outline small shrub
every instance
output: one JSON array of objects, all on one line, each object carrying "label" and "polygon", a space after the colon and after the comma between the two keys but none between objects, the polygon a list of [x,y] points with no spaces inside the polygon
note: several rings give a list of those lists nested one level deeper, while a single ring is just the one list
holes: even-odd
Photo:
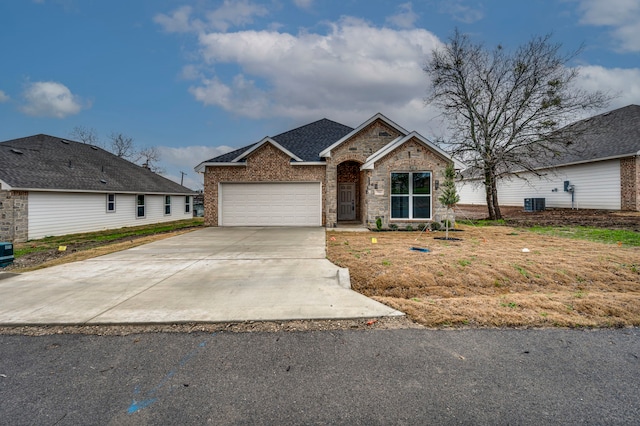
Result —
[{"label": "small shrub", "polygon": [[420,231],[423,231],[429,226],[425,223],[421,223],[417,225],[417,229]]},{"label": "small shrub", "polygon": [[376,227],[379,232],[382,228],[382,220],[379,216],[376,220]]},{"label": "small shrub", "polygon": [[398,225],[396,224],[390,224],[389,227],[390,230],[395,231],[398,229]]},{"label": "small shrub", "polygon": [[413,227],[411,225],[407,225],[405,229],[407,231],[413,231]]},{"label": "small shrub", "polygon": [[451,229],[452,227],[452,222],[449,220],[448,219],[441,221],[442,223],[442,227],[448,228]]},{"label": "small shrub", "polygon": [[432,222],[430,226],[432,231],[437,231],[441,229],[441,227],[440,223],[436,222]]}]

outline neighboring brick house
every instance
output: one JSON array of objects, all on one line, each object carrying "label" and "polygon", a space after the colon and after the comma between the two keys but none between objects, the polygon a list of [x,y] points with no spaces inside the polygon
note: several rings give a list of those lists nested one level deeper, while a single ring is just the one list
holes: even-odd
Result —
[{"label": "neighboring brick house", "polygon": [[[572,152],[559,155],[537,169],[535,174],[524,171],[509,179],[502,179],[498,185],[498,197],[500,205],[509,206],[522,206],[525,198],[544,198],[546,207],[640,211],[640,105],[630,105],[625,107],[591,117],[573,124],[570,126],[580,126],[582,135],[571,144]],[[481,180],[470,178],[461,182],[458,188],[462,204],[477,204],[486,205],[484,185]]]},{"label": "neighboring brick house", "polygon": [[211,226],[317,226],[336,227],[339,223],[362,224],[375,229],[376,220],[380,218],[385,228],[393,223],[401,228],[410,225],[415,228],[418,224],[444,220],[444,207],[437,201],[442,192],[438,184],[443,181],[445,167],[453,161],[446,153],[416,132],[409,132],[381,114],[377,114],[354,129],[327,119],[323,119],[200,163],[194,170],[204,173],[205,223]]},{"label": "neighboring brick house", "polygon": [[51,136],[41,134],[0,143],[0,241],[20,242],[55,235],[62,235],[191,218],[194,192],[145,168],[118,157],[98,147]]}]

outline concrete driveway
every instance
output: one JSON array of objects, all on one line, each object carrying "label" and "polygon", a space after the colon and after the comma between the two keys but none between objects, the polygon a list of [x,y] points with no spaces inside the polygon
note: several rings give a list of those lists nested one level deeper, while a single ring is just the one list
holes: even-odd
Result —
[{"label": "concrete driveway", "polygon": [[126,324],[271,320],[363,318],[397,315],[401,313],[350,290],[348,271],[326,260],[325,245],[325,230],[321,228],[207,228],[138,247],[88,260],[52,267],[7,278],[0,280],[0,324],[10,325],[67,324]]}]

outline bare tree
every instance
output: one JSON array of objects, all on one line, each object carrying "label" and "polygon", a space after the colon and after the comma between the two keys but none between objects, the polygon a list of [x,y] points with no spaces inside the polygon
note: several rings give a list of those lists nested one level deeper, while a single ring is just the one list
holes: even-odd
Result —
[{"label": "bare tree", "polygon": [[110,146],[110,151],[115,155],[122,158],[126,159],[130,161],[135,160],[138,155],[139,155],[136,150],[133,138],[127,136],[121,133],[112,132],[109,136]]},{"label": "bare tree", "polygon": [[83,143],[101,147],[102,145],[100,141],[97,133],[94,128],[89,128],[82,126],[75,126],[69,134],[72,138]]},{"label": "bare tree", "polygon": [[542,161],[572,149],[571,144],[574,138],[570,129],[557,130],[591,109],[600,109],[607,105],[609,97],[601,92],[588,92],[575,87],[575,81],[578,75],[577,69],[568,67],[568,63],[578,55],[580,50],[565,55],[561,54],[561,44],[552,43],[550,35],[535,37],[512,52],[507,52],[501,45],[490,51],[481,44],[474,44],[469,37],[456,30],[444,46],[433,51],[424,69],[430,78],[430,92],[426,101],[441,108],[448,122],[451,133],[448,150],[470,166],[472,170],[483,176],[489,217],[494,220],[502,217],[499,206],[497,191],[497,181],[515,171],[535,171]]},{"label": "bare tree", "polygon": [[156,173],[163,173],[164,171],[158,164],[160,160],[160,155],[159,151],[156,146],[152,146],[143,149],[138,152],[138,157],[137,162],[140,162],[142,166]]}]

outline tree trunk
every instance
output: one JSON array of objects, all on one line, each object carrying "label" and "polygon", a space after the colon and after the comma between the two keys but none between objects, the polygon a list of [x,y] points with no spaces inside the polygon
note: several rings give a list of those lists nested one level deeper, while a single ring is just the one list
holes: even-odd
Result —
[{"label": "tree trunk", "polygon": [[492,192],[493,198],[493,204],[494,216],[492,220],[498,220],[502,219],[502,217],[498,200],[497,183],[495,179],[491,182],[493,183],[493,188]]},{"label": "tree trunk", "polygon": [[493,171],[490,167],[486,167],[484,172],[485,176],[485,192],[489,218],[489,220],[498,220],[502,218],[498,202],[497,186],[497,182],[494,175]]}]

